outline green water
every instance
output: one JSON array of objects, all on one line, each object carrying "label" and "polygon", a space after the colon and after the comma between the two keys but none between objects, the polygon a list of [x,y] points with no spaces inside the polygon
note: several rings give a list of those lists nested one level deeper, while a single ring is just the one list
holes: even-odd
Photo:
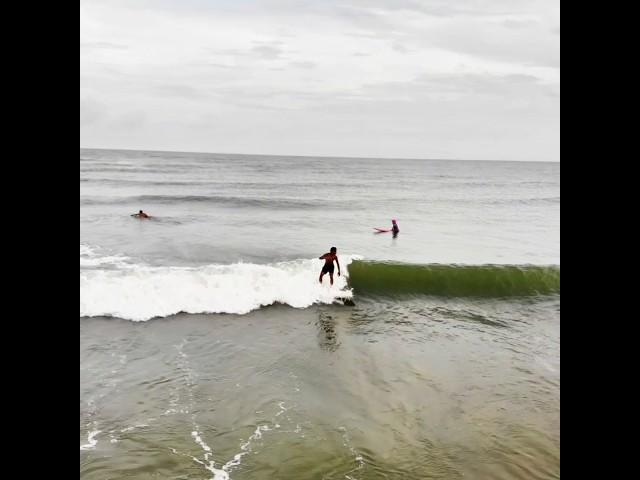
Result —
[{"label": "green water", "polygon": [[559,296],[540,298],[474,301],[454,299],[359,300],[356,307],[320,306],[299,310],[279,305],[243,315],[182,315],[138,323],[114,319],[81,319],[81,405],[80,432],[81,478],[192,479],[224,478],[241,479],[420,479],[431,478],[526,479],[559,478]]}]

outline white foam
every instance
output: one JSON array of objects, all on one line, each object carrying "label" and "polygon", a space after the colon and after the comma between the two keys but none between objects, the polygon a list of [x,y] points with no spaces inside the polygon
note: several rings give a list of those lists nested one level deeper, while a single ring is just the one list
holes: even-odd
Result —
[{"label": "white foam", "polygon": [[257,427],[253,434],[249,438],[248,440],[240,445],[241,452],[235,454],[232,459],[222,466],[222,470],[226,472],[239,465],[240,465],[243,456],[248,454],[251,450],[251,443],[255,440],[262,439],[262,432],[269,431],[272,429],[266,425],[262,425]]},{"label": "white foam", "polygon": [[97,440],[95,440],[95,437],[102,431],[97,430],[89,432],[88,437],[87,439],[88,443],[80,446],[80,450],[87,450],[95,448],[97,444]]},{"label": "white foam", "polygon": [[[267,432],[280,427],[276,422],[273,428],[266,424],[258,425],[252,435],[244,442],[240,444],[240,452],[236,453],[232,458],[219,468],[215,468],[215,462],[209,458],[212,456],[212,449],[206,444],[201,435],[199,426],[194,422],[193,427],[194,429],[191,434],[195,441],[204,451],[204,458],[200,459],[196,457],[179,452],[175,448],[169,447],[174,454],[180,455],[191,458],[192,460],[201,465],[215,476],[210,480],[230,480],[230,473],[233,469],[241,464],[242,457],[252,452],[252,442],[262,439],[263,432]],[[278,414],[285,412],[288,409],[284,407],[284,402],[279,403],[280,410]]]},{"label": "white foam", "polygon": [[[317,278],[323,264],[319,259],[284,262],[268,265],[238,263],[230,265],[211,265],[200,267],[153,267],[128,263],[114,268],[80,270],[80,316],[112,316],[137,321],[144,321],[156,317],[163,317],[181,312],[194,313],[222,313],[245,314],[258,308],[276,303],[287,304],[296,308],[304,308],[317,303],[331,304],[339,298],[351,298],[353,293],[347,288],[346,277],[334,275],[334,285],[329,287],[329,278],[325,277],[321,286]],[[342,256],[342,273],[347,274],[347,265],[359,256]]]},{"label": "white foam", "polygon": [[106,255],[101,253],[98,248],[84,244],[80,244],[80,267],[88,268],[102,266],[110,266],[124,268],[129,266],[129,257],[120,254],[112,255]]},{"label": "white foam", "polygon": [[[342,433],[343,441],[343,445],[348,448],[353,456],[356,463],[356,467],[348,472],[346,473],[351,473],[362,469],[365,465],[363,457],[353,446],[349,435],[346,427],[342,426],[338,429],[344,433]],[[350,476],[345,473],[345,478],[352,480],[355,480]]]},{"label": "white foam", "polygon": [[201,437],[199,432],[196,430],[191,433],[195,440],[201,447],[205,451],[204,458],[204,462],[194,457],[192,457],[195,461],[203,465],[207,470],[211,472],[214,476],[212,480],[229,480],[229,476],[227,472],[223,469],[216,469],[214,461],[209,459],[212,451],[210,447],[205,443]]},{"label": "white foam", "polygon": [[204,442],[197,431],[194,431],[191,433],[197,443],[202,447],[204,451],[209,453],[211,452],[211,448],[205,443]]},{"label": "white foam", "polygon": [[137,428],[144,428],[150,426],[147,424],[136,424],[136,425],[128,427],[125,428],[120,430],[121,433],[128,432],[133,430]]}]

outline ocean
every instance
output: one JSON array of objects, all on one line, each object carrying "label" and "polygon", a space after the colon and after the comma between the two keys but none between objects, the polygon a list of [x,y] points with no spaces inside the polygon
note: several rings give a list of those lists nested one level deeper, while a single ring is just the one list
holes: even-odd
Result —
[{"label": "ocean", "polygon": [[[558,163],[300,157],[80,149],[80,475],[82,479],[450,479],[544,479],[560,477],[560,168]],[[322,255],[335,245],[343,275],[318,283]],[[374,227],[391,228],[391,219],[397,219],[400,234],[375,233]],[[130,216],[141,209],[153,217],[143,220]]]}]

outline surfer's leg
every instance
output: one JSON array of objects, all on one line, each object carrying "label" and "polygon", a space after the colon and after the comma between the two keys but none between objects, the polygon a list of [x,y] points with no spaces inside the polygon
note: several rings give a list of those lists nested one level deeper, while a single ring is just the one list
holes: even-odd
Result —
[{"label": "surfer's leg", "polygon": [[324,272],[321,272],[319,278],[319,282],[322,283],[322,277],[323,279]]},{"label": "surfer's leg", "polygon": [[330,284],[333,285],[333,272],[331,272],[329,273],[330,277]]}]

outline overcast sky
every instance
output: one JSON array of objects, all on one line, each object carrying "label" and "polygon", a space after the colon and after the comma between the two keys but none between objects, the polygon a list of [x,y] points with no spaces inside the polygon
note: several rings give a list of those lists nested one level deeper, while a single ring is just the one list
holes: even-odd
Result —
[{"label": "overcast sky", "polygon": [[103,0],[81,0],[80,11],[80,147],[306,155],[559,161],[560,131],[560,23],[559,0],[255,0]]}]

